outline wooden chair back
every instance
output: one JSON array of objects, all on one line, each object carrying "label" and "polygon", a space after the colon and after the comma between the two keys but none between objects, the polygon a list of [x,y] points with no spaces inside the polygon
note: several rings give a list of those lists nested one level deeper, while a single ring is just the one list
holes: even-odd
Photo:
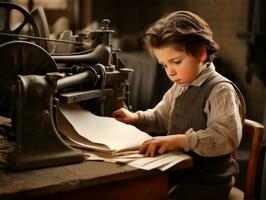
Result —
[{"label": "wooden chair back", "polygon": [[243,130],[243,140],[247,139],[251,142],[250,146],[250,150],[249,154],[247,171],[246,176],[244,192],[244,200],[251,200],[253,199],[255,183],[256,176],[259,160],[260,152],[262,144],[263,134],[264,130],[264,126],[261,124],[251,120],[246,119],[244,123]]}]

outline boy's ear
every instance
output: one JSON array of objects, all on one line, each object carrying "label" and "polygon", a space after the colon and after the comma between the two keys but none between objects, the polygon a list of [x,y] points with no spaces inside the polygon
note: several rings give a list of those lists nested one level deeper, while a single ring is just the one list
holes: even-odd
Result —
[{"label": "boy's ear", "polygon": [[199,54],[200,58],[200,61],[204,63],[207,59],[207,50],[205,45],[203,45],[200,50]]}]

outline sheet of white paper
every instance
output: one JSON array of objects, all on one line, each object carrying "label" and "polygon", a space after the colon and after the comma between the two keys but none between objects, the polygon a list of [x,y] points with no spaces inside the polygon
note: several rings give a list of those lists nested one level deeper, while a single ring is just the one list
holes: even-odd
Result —
[{"label": "sheet of white paper", "polygon": [[[147,163],[143,165],[141,162],[141,161],[146,158],[141,158],[135,161],[134,161],[127,163],[131,166],[142,169],[147,170],[149,170],[157,168],[163,171],[167,170],[168,169],[178,163],[184,160],[189,158],[189,156],[185,154],[180,152],[177,154],[173,152],[166,154],[163,157],[162,155],[160,156],[153,157],[147,162],[144,161],[144,163]],[[156,157],[159,157],[159,159],[157,158],[156,160]],[[154,158],[153,160],[151,159]]]},{"label": "sheet of white paper", "polygon": [[70,143],[69,139],[70,141],[71,139],[72,143],[71,145],[76,146],[81,146],[85,148],[94,149],[96,149],[100,151],[111,151],[110,148],[103,144],[94,143],[89,140],[90,139],[85,138],[78,134],[71,124],[70,124],[64,116],[59,112],[57,116],[57,130],[67,138],[63,138],[67,141],[66,142]]},{"label": "sheet of white paper", "polygon": [[77,148],[80,150],[85,154],[94,154],[100,157],[105,158],[132,158],[130,159],[134,160],[138,158],[142,158],[143,156],[143,154],[133,153],[133,152],[130,154],[125,153],[123,156],[123,154],[119,155],[114,155],[108,152],[103,152],[95,151],[87,149],[81,148]]},{"label": "sheet of white paper", "polygon": [[[158,168],[167,164],[174,161],[176,159],[177,159],[176,155],[175,155],[171,153],[167,153],[169,154],[154,157],[150,157],[154,159],[154,160],[144,165],[140,164],[136,164],[136,163],[137,162],[133,161],[129,163],[127,163],[131,166],[132,166],[143,169],[148,170],[149,170],[153,169]],[[142,158],[137,160],[138,161],[142,161],[140,160],[144,159],[146,158]],[[156,157],[160,157],[160,159],[156,159]]]},{"label": "sheet of white paper", "polygon": [[94,145],[93,143],[91,144],[84,143],[77,140],[77,141],[67,136],[62,135],[64,141],[70,145],[74,147],[80,148],[89,149],[96,151],[103,152],[107,152],[111,154],[113,153],[109,148],[105,147],[106,148],[102,147],[99,147],[98,144]]},{"label": "sheet of white paper", "polygon": [[112,150],[118,151],[126,149],[135,149],[139,147],[145,140],[152,138],[148,134],[142,131],[131,125],[128,125],[118,121],[113,118],[109,117],[101,117],[97,116],[75,104],[66,104],[68,105],[63,105],[59,107],[60,112],[63,114],[76,131],[80,135],[94,143],[104,144]]},{"label": "sheet of white paper", "polygon": [[129,156],[116,156],[114,157],[110,155],[92,151],[88,150],[84,151],[83,152],[86,158],[86,160],[100,160],[108,162],[117,162],[126,163],[132,161],[141,157],[143,157],[142,155],[138,154],[133,154]]},{"label": "sheet of white paper", "polygon": [[185,154],[179,154],[177,158],[173,161],[165,165],[160,167],[159,169],[162,171],[164,171],[171,168],[172,167],[177,164],[185,160],[190,158],[191,157]]},{"label": "sheet of white paper", "polygon": [[130,163],[133,167],[133,165],[136,166],[144,166],[149,164],[157,160],[159,160],[163,159],[163,158],[168,156],[170,154],[168,153],[166,154],[158,155],[154,157],[144,157],[141,159],[136,160],[131,163]]},{"label": "sheet of white paper", "polygon": [[163,154],[155,157],[148,157],[144,158],[142,154],[138,154],[138,149],[141,144],[152,137],[146,133],[139,130],[133,126],[125,124],[109,117],[101,117],[97,116],[75,104],[68,104],[59,106],[59,112],[57,124],[58,130],[64,134],[69,139],[65,139],[70,145],[78,147],[81,149],[88,160],[102,160],[110,162],[125,162],[132,166],[147,170],[158,168],[162,170],[165,170],[182,161],[190,157],[189,156],[180,152]]}]

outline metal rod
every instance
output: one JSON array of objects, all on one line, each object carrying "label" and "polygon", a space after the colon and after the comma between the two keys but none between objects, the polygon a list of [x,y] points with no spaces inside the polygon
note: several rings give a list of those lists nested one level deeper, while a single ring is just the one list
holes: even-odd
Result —
[{"label": "metal rod", "polygon": [[87,43],[80,42],[76,42],[65,40],[60,40],[45,38],[32,36],[20,35],[15,34],[3,33],[0,32],[0,35],[12,37],[19,37],[28,39],[39,40],[45,41],[58,42],[63,43],[78,44],[85,44]]},{"label": "metal rod", "polygon": [[95,84],[97,80],[97,76],[96,72],[94,72],[89,70],[70,76],[68,76],[64,78],[58,80],[57,83],[57,89],[62,89],[73,86],[84,83],[85,84],[90,86]]}]

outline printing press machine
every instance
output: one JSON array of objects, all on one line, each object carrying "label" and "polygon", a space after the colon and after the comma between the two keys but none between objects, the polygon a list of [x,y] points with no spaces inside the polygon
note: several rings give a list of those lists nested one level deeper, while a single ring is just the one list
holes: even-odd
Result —
[{"label": "printing press machine", "polygon": [[[103,26],[98,30],[79,34],[66,40],[57,40],[49,39],[47,33],[47,22],[43,11],[40,7],[30,13],[21,7],[11,3],[0,3],[0,81],[0,116],[11,118],[11,126],[1,125],[0,133],[15,140],[15,150],[8,155],[7,160],[8,167],[14,170],[23,170],[81,162],[84,158],[81,152],[74,149],[64,142],[56,129],[55,117],[57,110],[57,106],[61,104],[78,103],[83,107],[100,116],[108,116],[115,110],[126,105],[128,91],[128,76],[132,69],[127,68],[119,58],[115,49],[110,44],[110,36],[114,31],[109,29],[109,20],[103,20]],[[10,14],[14,11],[19,12],[25,19],[13,30],[10,26]],[[62,50],[71,46],[74,51],[70,52],[49,52],[48,41],[60,45]],[[21,35],[22,30],[27,27],[28,35]]]}]

